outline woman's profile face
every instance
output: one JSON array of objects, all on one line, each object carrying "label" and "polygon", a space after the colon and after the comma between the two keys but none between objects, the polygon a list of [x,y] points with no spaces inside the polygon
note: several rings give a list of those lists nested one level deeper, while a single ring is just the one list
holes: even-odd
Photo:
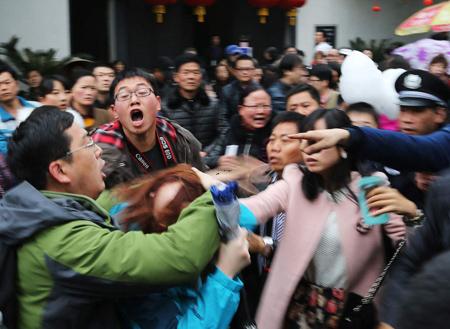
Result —
[{"label": "woman's profile face", "polygon": [[[332,148],[325,149],[317,153],[309,154],[303,153],[304,161],[309,171],[318,174],[322,176],[326,176],[330,169],[337,164],[340,160],[340,150],[336,147],[330,147]],[[314,126],[314,130],[328,129],[324,119],[319,119]]]}]

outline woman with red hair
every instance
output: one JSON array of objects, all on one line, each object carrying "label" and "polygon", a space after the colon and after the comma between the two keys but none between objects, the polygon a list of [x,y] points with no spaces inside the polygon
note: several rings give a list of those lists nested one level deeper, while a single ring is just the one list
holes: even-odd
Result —
[{"label": "woman with red hair", "polygon": [[[159,327],[194,328],[227,328],[239,304],[239,292],[242,287],[242,283],[236,276],[250,261],[245,231],[240,229],[237,238],[221,244],[215,266],[211,271],[202,276],[204,280],[199,279],[196,286],[171,288],[162,293],[154,294],[142,298],[129,300],[122,303],[129,326],[134,329],[155,328],[155,320]],[[185,164],[181,164],[174,167],[160,171],[153,175],[140,178],[126,185],[117,188],[115,192],[119,199],[125,202],[126,207],[116,215],[123,230],[140,230],[146,233],[162,233],[170,229],[170,225],[174,224],[185,207],[205,192],[200,180],[191,167]],[[215,200],[216,212],[225,214],[219,210],[220,206]],[[239,214],[235,213],[236,221]],[[238,204],[236,199],[232,200]]]}]

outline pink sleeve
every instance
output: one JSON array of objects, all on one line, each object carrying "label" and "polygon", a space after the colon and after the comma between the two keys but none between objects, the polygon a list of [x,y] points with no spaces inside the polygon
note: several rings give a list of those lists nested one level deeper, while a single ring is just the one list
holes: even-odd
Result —
[{"label": "pink sleeve", "polygon": [[387,236],[395,243],[396,243],[401,239],[405,238],[406,236],[406,227],[403,221],[402,216],[395,214],[391,213],[389,217],[390,217],[388,222],[384,226],[384,230]]},{"label": "pink sleeve", "polygon": [[267,189],[249,198],[239,199],[239,201],[249,209],[260,223],[265,223],[269,219],[281,212],[285,210],[287,206],[289,193],[289,189],[288,185],[285,180],[282,179],[268,186]]}]

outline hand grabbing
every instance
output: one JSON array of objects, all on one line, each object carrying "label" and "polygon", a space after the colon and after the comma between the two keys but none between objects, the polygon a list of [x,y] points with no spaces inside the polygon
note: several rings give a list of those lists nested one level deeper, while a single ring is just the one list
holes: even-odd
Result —
[{"label": "hand grabbing", "polygon": [[231,278],[233,278],[245,267],[250,264],[250,255],[248,249],[249,245],[247,239],[247,232],[245,229],[239,228],[239,233],[238,237],[225,243],[222,243],[220,247],[218,261],[217,259],[216,265],[223,273]]},{"label": "hand grabbing", "polygon": [[385,186],[382,186],[374,188],[367,193],[367,202],[369,209],[376,209],[371,211],[371,215],[376,216],[381,214],[388,213],[392,212],[400,215],[404,215],[408,217],[415,217],[417,212],[417,208],[415,204],[411,201],[405,197],[396,189]]}]

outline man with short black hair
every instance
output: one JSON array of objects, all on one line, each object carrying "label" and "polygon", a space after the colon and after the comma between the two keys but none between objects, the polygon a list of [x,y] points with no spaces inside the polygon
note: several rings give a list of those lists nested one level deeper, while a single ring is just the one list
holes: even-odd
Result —
[{"label": "man with short black hair", "polygon": [[320,96],[317,90],[313,86],[306,84],[300,84],[289,91],[286,97],[287,107],[286,105],[286,110],[290,112],[295,112],[304,116],[308,115],[314,111],[320,108]]},{"label": "man with short black hair", "polygon": [[0,153],[7,153],[7,140],[19,124],[27,118],[35,107],[39,106],[39,103],[26,100],[18,95],[19,91],[19,84],[16,72],[10,67],[5,64],[0,64]]},{"label": "man with short black hair", "polygon": [[28,92],[24,93],[24,97],[29,100],[35,101],[39,101],[38,100],[37,90],[43,79],[43,77],[41,73],[35,68],[30,68],[25,71],[25,75],[27,83],[29,87]]},{"label": "man with short black hair", "polygon": [[281,76],[282,77],[278,80],[267,89],[272,101],[272,110],[276,113],[286,110],[286,95],[291,89],[302,81],[303,77],[307,72],[304,66],[301,58],[296,54],[286,54],[281,60],[278,67]]},{"label": "man with short black hair", "polygon": [[97,98],[94,104],[94,107],[104,109],[109,109],[110,102],[109,97],[109,91],[111,84],[115,77],[115,72],[113,68],[109,64],[103,63],[97,63],[94,67],[93,72],[93,76],[94,74],[96,80]]},{"label": "man with short black hair", "polygon": [[240,96],[246,88],[250,85],[254,84],[253,80],[253,76],[256,68],[255,63],[253,58],[247,55],[239,55],[233,63],[232,61],[232,72],[236,79],[227,85],[222,89],[221,109],[224,113],[226,119],[230,120],[232,116],[236,114],[238,109],[239,101]]},{"label": "man with short black hair", "polygon": [[310,71],[309,83],[318,90],[321,100],[320,104],[322,108],[329,109],[333,109],[337,108],[339,94],[340,93],[330,88],[330,86],[332,79],[332,71],[328,65],[324,64],[317,64],[319,65],[314,65]]},{"label": "man with short black hair", "polygon": [[175,59],[175,69],[174,80],[177,84],[177,88],[173,88],[163,103],[162,115],[172,120],[191,132],[202,144],[202,153],[204,161],[209,166],[213,165],[209,161],[208,153],[224,138],[228,128],[228,124],[225,118],[222,116],[223,112],[219,110],[218,104],[217,100],[209,97],[202,85],[203,72],[200,59],[196,55],[188,54],[184,54]]},{"label": "man with short black hair", "polygon": [[107,188],[139,176],[180,163],[189,163],[200,169],[204,169],[199,153],[201,146],[197,139],[187,130],[177,124],[157,116],[161,108],[161,102],[154,77],[139,69],[131,69],[119,73],[113,82],[110,89],[110,97],[114,100],[111,108],[115,121],[100,127],[96,132],[93,138],[104,151],[106,182]]},{"label": "man with short black hair", "polygon": [[379,116],[372,105],[364,102],[351,103],[353,104],[348,105],[347,109],[345,110],[351,121],[354,126],[365,127],[379,128]]},{"label": "man with short black hair", "polygon": [[[0,257],[1,274],[0,287],[0,310],[8,327],[13,323],[16,314],[18,322],[17,327],[26,329],[51,328],[121,328],[120,298],[139,296],[172,285],[193,282],[210,260],[218,246],[219,239],[211,197],[206,194],[195,200],[182,214],[179,222],[175,224],[164,234],[144,234],[139,231],[121,232],[112,223],[108,213],[94,201],[105,187],[103,170],[105,162],[101,157],[102,151],[84,129],[73,122],[73,116],[55,107],[44,106],[37,109],[17,128],[12,137],[8,152],[8,162],[15,176],[21,183],[9,191],[0,202]],[[171,309],[165,309],[165,316],[171,316]],[[175,324],[178,311],[174,309],[173,320]],[[132,93],[137,93],[142,96],[142,90],[133,89]],[[154,314],[156,323],[161,314]],[[145,81],[136,78],[138,83]],[[17,307],[13,304],[17,298]]]}]

